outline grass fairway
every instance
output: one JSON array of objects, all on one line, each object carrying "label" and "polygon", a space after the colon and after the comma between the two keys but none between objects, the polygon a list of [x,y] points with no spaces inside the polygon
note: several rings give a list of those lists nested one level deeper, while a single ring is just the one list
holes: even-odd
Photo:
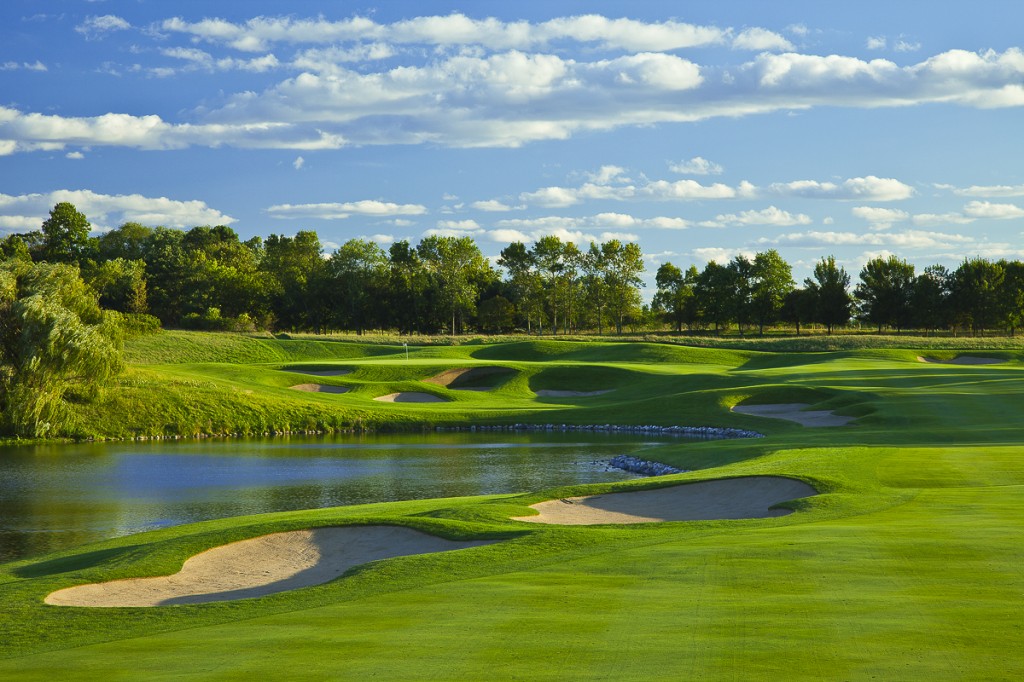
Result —
[{"label": "grass fairway", "polygon": [[[765,352],[642,344],[538,342],[411,348],[408,361],[401,347],[223,337],[205,348],[195,335],[161,336],[130,349],[137,363],[101,406],[83,411],[83,429],[106,435],[259,432],[282,427],[340,428],[356,424],[423,425],[521,422],[710,425],[756,429],[767,438],[662,445],[646,456],[694,471],[660,479],[473,498],[425,500],[272,514],[173,527],[0,567],[0,678],[5,679],[635,679],[1019,679],[1023,676],[1024,512],[1024,370],[1018,351],[983,350],[1001,364],[962,365],[919,362],[920,350],[885,347],[820,353]],[[192,606],[98,609],[45,606],[42,598],[57,588],[115,578],[174,573],[185,559],[203,549],[275,531],[352,523],[405,525],[452,539],[499,539],[496,544],[437,554],[401,557],[359,567],[338,581],[263,598]],[[515,523],[537,500],[708,479],[766,474],[791,476],[812,484],[822,494],[794,503],[795,513],[778,518],[578,527]],[[802,403],[858,418],[848,426],[816,429],[729,411],[737,402]],[[447,370],[476,366],[508,369],[484,391],[460,390],[424,381]],[[427,392],[447,399],[442,403],[378,403],[374,397],[400,391]],[[345,394],[305,393],[287,387],[310,382],[348,387]],[[610,391],[589,397],[538,398],[538,390]],[[321,372],[333,366],[353,371],[335,376],[303,374],[303,367]]]}]

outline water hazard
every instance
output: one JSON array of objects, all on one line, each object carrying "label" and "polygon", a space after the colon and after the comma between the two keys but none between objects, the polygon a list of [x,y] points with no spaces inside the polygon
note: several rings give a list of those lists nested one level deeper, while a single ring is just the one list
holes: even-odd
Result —
[{"label": "water hazard", "polygon": [[237,515],[388,501],[537,490],[562,485],[622,480],[636,476],[598,464],[620,454],[636,454],[652,444],[676,439],[631,435],[572,433],[512,433],[490,434],[448,433],[433,435],[377,435],[29,446],[0,448],[0,562],[8,561],[164,526]]}]

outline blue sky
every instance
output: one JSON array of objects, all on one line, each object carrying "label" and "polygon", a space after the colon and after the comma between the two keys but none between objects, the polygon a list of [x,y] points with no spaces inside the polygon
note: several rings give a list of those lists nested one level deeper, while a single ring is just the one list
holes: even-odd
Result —
[{"label": "blue sky", "polygon": [[472,235],[490,257],[510,242],[554,234],[583,243],[612,238],[638,241],[650,261],[649,280],[662,261],[686,266],[777,247],[802,279],[817,258],[833,253],[854,275],[871,256],[895,253],[918,265],[955,264],[967,256],[1024,258],[1024,41],[1020,36],[1024,7],[1018,2],[785,2],[387,2],[206,2],[5,0],[0,7],[0,234],[37,228],[55,202],[73,201],[101,231],[131,219],[151,225],[229,224],[243,237],[316,229],[327,250],[355,236],[388,243],[435,234]]}]

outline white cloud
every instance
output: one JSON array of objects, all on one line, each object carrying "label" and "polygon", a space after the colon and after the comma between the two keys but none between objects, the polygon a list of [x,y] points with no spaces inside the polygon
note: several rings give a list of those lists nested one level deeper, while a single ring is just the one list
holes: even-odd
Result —
[{"label": "white cloud", "polygon": [[206,203],[198,200],[186,201],[173,200],[165,197],[147,197],[139,194],[121,195],[107,195],[85,190],[59,190],[51,192],[20,195],[0,194],[0,226],[7,225],[22,229],[29,226],[37,230],[55,204],[68,201],[89,218],[94,230],[104,230],[131,221],[153,226],[182,227],[209,224],[231,224],[237,220],[210,207]]},{"label": "white cloud", "polygon": [[964,214],[973,218],[982,218],[1003,220],[1008,219],[1015,219],[1024,217],[1024,209],[1013,204],[997,203],[993,203],[985,201],[972,201],[964,207]]},{"label": "white cloud", "polygon": [[364,235],[357,238],[366,241],[370,241],[376,243],[381,246],[388,246],[396,241],[395,237],[393,235],[385,234],[374,234],[368,236]]},{"label": "white cloud", "polygon": [[468,236],[473,237],[484,234],[484,231],[476,221],[471,219],[464,220],[441,220],[436,222],[436,228],[426,230],[423,234],[424,237],[434,236],[451,237],[464,237]]},{"label": "white cloud", "polygon": [[304,130],[284,122],[185,124],[169,124],[156,115],[139,116],[111,113],[90,117],[67,117],[24,112],[0,105],[0,156],[17,152],[63,149],[68,146],[111,146],[155,150],[180,149],[195,145],[214,147],[228,145],[243,148],[271,148],[304,150],[338,148],[345,144],[344,137],[319,130]]},{"label": "white cloud", "polygon": [[958,188],[948,185],[935,185],[941,189],[951,189],[955,194],[963,196],[974,196],[991,198],[1024,196],[1024,184],[1016,185],[973,185],[966,188]]},{"label": "white cloud", "polygon": [[179,69],[166,67],[154,67],[149,70],[150,74],[159,77],[166,77],[175,75],[181,72],[202,71],[210,72],[240,70],[258,73],[262,73],[279,67],[280,63],[274,53],[249,59],[224,58],[216,59],[209,52],[196,48],[173,47],[160,49],[160,53],[164,56],[186,62],[185,66]]},{"label": "white cloud", "polygon": [[689,175],[715,175],[720,174],[724,171],[721,165],[709,161],[703,157],[697,156],[689,160],[676,163],[670,163],[669,168],[672,172]]},{"label": "white cloud", "polygon": [[893,48],[896,52],[912,52],[920,50],[922,46],[920,42],[908,41],[900,38],[895,44]]},{"label": "white cloud", "polygon": [[359,200],[361,201],[337,203],[281,204],[271,206],[264,210],[274,218],[289,219],[304,218],[330,220],[345,219],[353,215],[374,216],[421,215],[426,213],[426,207],[418,204],[399,204],[374,200]]},{"label": "white cloud", "polygon": [[48,71],[48,67],[37,59],[35,62],[25,62],[9,61],[0,63],[0,71],[8,71],[24,69],[25,70],[40,72],[44,72]]},{"label": "white cloud", "polygon": [[490,212],[506,212],[512,210],[512,207],[498,200],[484,200],[474,202],[470,205],[474,208],[481,211]]},{"label": "white cloud", "polygon": [[128,21],[115,15],[103,15],[101,16],[90,16],[82,23],[74,28],[75,30],[83,35],[88,39],[98,39],[112,32],[130,29],[131,25]]},{"label": "white cloud", "polygon": [[748,249],[744,249],[715,247],[703,247],[692,249],[691,254],[696,260],[706,263],[713,261],[723,266],[737,256],[743,256],[749,259],[753,259],[756,255],[755,252]]},{"label": "white cloud", "polygon": [[762,28],[755,28],[744,29],[732,40],[732,47],[736,49],[756,51],[768,51],[773,50],[778,51],[791,50],[795,49],[791,42],[779,34]]},{"label": "white cloud", "polygon": [[786,31],[796,36],[802,37],[806,37],[810,32],[809,28],[805,25],[801,23],[796,24],[792,24],[786,27]]},{"label": "white cloud", "polygon": [[866,48],[869,50],[884,50],[887,46],[887,39],[883,36],[877,36],[875,37],[868,37],[866,43]]},{"label": "white cloud", "polygon": [[[635,242],[639,239],[636,234],[627,232],[607,231],[596,233],[573,228],[574,224],[573,219],[559,219],[555,218],[548,224],[538,221],[531,229],[524,224],[524,229],[517,229],[509,227],[502,227],[485,232],[487,238],[496,243],[505,244],[515,242],[532,243],[546,236],[555,236],[564,242],[571,242],[580,246],[587,245],[592,242],[601,243],[615,239],[624,242]],[[560,225],[559,220],[565,220]]]},{"label": "white cloud", "polygon": [[911,198],[915,193],[912,187],[896,179],[869,176],[848,179],[840,183],[803,180],[786,183],[775,183],[770,186],[771,191],[779,195],[842,200],[895,201]]},{"label": "white cloud", "polygon": [[[611,19],[598,15],[563,17],[539,23],[522,21],[504,22],[493,18],[472,19],[458,12],[445,16],[420,16],[390,24],[380,24],[366,17],[355,17],[338,21],[323,19],[294,19],[290,17],[259,17],[237,24],[221,19],[207,19],[192,23],[180,18],[166,19],[161,26],[164,31],[185,33],[199,40],[226,45],[242,51],[259,51],[274,43],[311,44],[334,44],[353,41],[444,46],[481,46],[492,50],[531,49],[566,40],[595,45],[602,48],[638,51],[662,51],[724,43],[729,34],[729,30],[670,21],[649,23],[628,19]],[[756,41],[755,33],[748,40]]]},{"label": "white cloud", "polygon": [[437,227],[443,229],[461,231],[476,231],[480,230],[480,226],[475,220],[469,219],[463,220],[442,220],[437,222]]},{"label": "white cloud", "polygon": [[595,173],[588,174],[589,179],[595,184],[604,185],[619,181],[622,182],[630,182],[629,178],[624,177],[625,169],[621,167],[613,165],[604,165]]},{"label": "white cloud", "polygon": [[683,218],[662,216],[650,218],[640,218],[627,214],[607,212],[583,217],[547,216],[535,218],[506,219],[496,222],[499,228],[512,230],[548,233],[552,230],[562,229],[601,228],[642,228],[676,230],[687,229],[691,223]]},{"label": "white cloud", "polygon": [[966,244],[975,244],[974,239],[963,235],[917,230],[909,230],[902,232],[876,232],[861,234],[852,232],[814,231],[784,234],[774,238],[760,238],[758,244],[765,244],[811,248],[822,248],[846,246],[869,246],[892,247],[898,249],[953,248],[961,248]]},{"label": "white cloud", "polygon": [[793,214],[773,206],[764,209],[743,211],[737,214],[724,214],[716,216],[714,220],[701,223],[704,227],[722,227],[730,225],[739,226],[782,226],[805,225],[812,223],[811,218],[805,214]]},{"label": "white cloud", "polygon": [[305,163],[305,159],[300,155],[295,158],[292,164],[295,170],[299,170],[303,167]]},{"label": "white cloud", "polygon": [[889,229],[894,223],[904,221],[909,218],[909,214],[902,210],[877,207],[863,206],[851,208],[851,213],[856,217],[860,218],[869,222],[870,229],[875,230],[882,230]]},{"label": "white cloud", "polygon": [[83,152],[73,151],[75,152],[70,152],[65,155],[66,158],[74,160],[80,160],[85,158]]},{"label": "white cloud", "polygon": [[915,226],[926,227],[937,227],[945,225],[957,224],[959,225],[973,223],[976,219],[960,213],[951,212],[942,214],[931,214],[925,213],[913,215],[911,219]]},{"label": "white cloud", "polygon": [[[175,17],[160,24],[163,31],[195,39],[189,46],[163,48],[174,66],[159,65],[149,73],[167,76],[187,69],[264,71],[290,68],[291,75],[263,89],[227,94],[220,109],[193,109],[194,121],[183,123],[113,112],[95,117],[70,117],[18,112],[14,121],[0,113],[0,150],[27,151],[78,146],[118,145],[148,149],[174,149],[195,145],[297,149],[336,148],[346,145],[425,144],[458,147],[515,147],[535,141],[556,140],[628,126],[646,126],[822,107],[872,108],[937,104],[983,108],[1024,106],[1024,53],[1018,48],[979,52],[951,50],[903,67],[890,60],[796,53],[780,36],[764,29],[703,27],[671,21],[647,22],[590,15],[558,18],[539,23],[477,19],[455,13],[382,24],[364,16],[335,21],[322,18],[260,17],[241,23],[212,18],[193,23]],[[697,46],[738,44],[745,41],[760,52],[741,64],[701,64],[665,51]],[[265,52],[278,43],[320,45],[287,61]],[[209,44],[234,48],[263,56],[219,58],[197,47]],[[89,25],[110,30],[128,27],[123,18],[91,17]],[[596,49],[566,50],[568,40]],[[774,54],[766,41],[789,51]],[[598,50],[628,51],[609,55]]]}]

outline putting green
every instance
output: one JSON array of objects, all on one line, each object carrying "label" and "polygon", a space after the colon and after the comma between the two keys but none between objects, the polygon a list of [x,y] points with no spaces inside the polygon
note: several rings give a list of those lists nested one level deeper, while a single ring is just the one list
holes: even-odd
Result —
[{"label": "putting green", "polygon": [[[124,384],[82,413],[104,429],[144,428],[151,423],[199,424],[198,414],[226,429],[284,418],[341,425],[360,420],[409,426],[531,423],[705,425],[761,430],[767,438],[670,443],[652,447],[645,456],[692,472],[671,477],[484,497],[408,501],[234,518],[164,529],[0,566],[0,679],[240,678],[415,679],[1017,679],[1024,675],[1019,606],[1024,582],[1024,369],[1016,352],[983,349],[1001,364],[918,363],[917,356],[941,356],[932,346],[807,353],[774,353],[637,344],[531,342],[408,349],[333,343],[259,341],[258,354],[243,342],[223,342],[234,361],[220,359],[189,336],[194,361],[175,361],[175,345],[162,336],[155,353],[168,364],[132,367]],[[75,585],[176,573],[187,558],[221,545],[274,533],[350,524],[397,524],[454,541],[499,541],[467,551],[406,555],[355,567],[338,580],[253,599],[162,608],[93,609],[47,606],[46,595]],[[803,480],[820,493],[786,502],[786,516],[627,525],[568,526],[515,522],[542,501],[645,490],[666,484],[754,476]],[[515,371],[492,391],[468,392],[430,386],[450,402],[409,406],[374,403],[375,395],[425,389],[427,378],[476,364]],[[283,363],[324,362],[334,358],[353,370],[344,380],[349,393],[329,396],[288,390],[295,377],[279,370]],[[816,429],[730,411],[742,404],[803,403],[855,419],[844,427]],[[597,398],[537,399],[537,390],[613,391]],[[946,355],[972,355],[967,344]]]}]

